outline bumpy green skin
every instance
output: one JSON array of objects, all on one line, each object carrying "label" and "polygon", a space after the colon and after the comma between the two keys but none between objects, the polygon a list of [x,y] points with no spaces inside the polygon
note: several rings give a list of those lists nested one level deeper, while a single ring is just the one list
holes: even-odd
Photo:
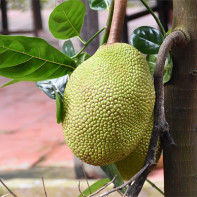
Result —
[{"label": "bumpy green skin", "polygon": [[[145,132],[139,143],[135,149],[130,154],[130,155],[123,159],[115,163],[121,175],[124,180],[128,180],[131,178],[143,167],[145,159],[147,154],[151,136],[153,125],[153,116],[152,116]],[[158,144],[157,150],[156,161],[158,161],[160,157],[161,153],[161,151],[160,144]]]},{"label": "bumpy green skin", "polygon": [[133,151],[143,135],[153,112],[155,97],[155,93],[153,83],[147,63],[143,55],[132,46],[127,44],[119,43],[101,46],[93,56],[78,66],[71,76],[66,87],[64,95],[64,111],[63,128],[65,139],[72,152],[79,158],[85,162],[93,165],[102,166],[118,161],[126,157]]}]

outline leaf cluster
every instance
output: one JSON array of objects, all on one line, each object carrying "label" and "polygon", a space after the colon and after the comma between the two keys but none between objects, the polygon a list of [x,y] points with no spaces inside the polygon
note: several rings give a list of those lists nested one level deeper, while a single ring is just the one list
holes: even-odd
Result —
[{"label": "leaf cluster", "polygon": [[[141,52],[146,55],[146,59],[149,66],[150,72],[152,76],[153,76],[156,64],[157,56],[160,47],[164,40],[164,36],[162,35],[160,31],[152,27],[146,26],[142,26],[134,30],[130,37],[130,40],[131,44]],[[170,55],[170,52],[166,60],[164,70],[163,83],[167,83],[170,79],[171,78],[173,65],[171,53]]]},{"label": "leaf cluster", "polygon": [[[13,80],[5,85],[9,85],[15,82],[24,81],[37,81],[53,79],[59,77],[70,75],[77,66],[78,65],[90,57],[90,55],[86,53],[83,53],[84,47],[83,50],[76,54],[74,47],[70,39],[74,37],[78,37],[81,42],[86,46],[98,35],[98,31],[91,39],[92,40],[86,42],[80,35],[84,20],[85,14],[85,6],[83,2],[79,0],[67,0],[62,3],[55,8],[50,15],[49,20],[49,27],[50,31],[55,38],[58,39],[66,40],[63,45],[62,52],[52,46],[44,40],[40,38],[29,37],[21,36],[8,36],[0,35],[0,75],[11,79]],[[93,1],[89,0],[89,4],[92,9],[102,10],[108,8],[104,6],[105,1]]]}]

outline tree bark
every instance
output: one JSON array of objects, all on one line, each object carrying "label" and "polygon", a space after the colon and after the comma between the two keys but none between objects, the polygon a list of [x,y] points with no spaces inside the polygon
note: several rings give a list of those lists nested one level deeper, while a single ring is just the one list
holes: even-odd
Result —
[{"label": "tree bark", "polygon": [[[98,30],[99,29],[98,20],[98,12],[90,9],[89,6],[89,4],[87,0],[82,0],[83,2],[86,6],[86,13],[85,17],[84,22],[81,33],[82,38],[86,41],[92,37]],[[87,52],[91,55],[93,55],[95,53],[99,46],[99,36],[97,36],[87,47],[85,50]]]},{"label": "tree bark", "polygon": [[197,0],[173,0],[174,16],[174,27],[184,27],[185,30],[189,32],[191,39],[190,43],[184,48],[173,47],[173,58],[174,66],[172,80],[165,86],[165,104],[166,118],[170,126],[171,132],[177,146],[176,147],[172,147],[165,143],[164,148],[164,178],[165,196],[170,197],[192,197],[197,196],[197,24]]}]

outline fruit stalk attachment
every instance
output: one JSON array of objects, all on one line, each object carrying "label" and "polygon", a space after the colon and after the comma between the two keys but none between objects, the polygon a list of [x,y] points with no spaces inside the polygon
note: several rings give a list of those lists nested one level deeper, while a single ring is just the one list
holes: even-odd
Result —
[{"label": "fruit stalk attachment", "polygon": [[163,74],[165,61],[170,50],[174,45],[183,47],[184,46],[190,41],[189,37],[187,32],[180,30],[182,29],[177,29],[177,30],[169,34],[165,39],[161,46],[159,51],[155,69],[154,76],[154,83],[156,95],[156,101],[154,111],[154,118],[155,116],[153,131],[151,137],[149,148],[145,162],[145,166],[147,166],[147,167],[136,180],[128,190],[127,195],[130,197],[137,197],[141,190],[146,179],[148,175],[151,170],[155,165],[157,145],[159,138],[160,137],[161,137],[162,143],[168,143],[175,146],[175,143],[170,133],[169,125],[168,124],[165,117],[164,104],[164,95],[163,78]]},{"label": "fruit stalk attachment", "polygon": [[110,32],[109,36],[108,41],[107,43],[109,44],[117,42],[121,42],[121,39],[123,26],[125,15],[126,14],[127,0],[115,0],[114,7],[114,11],[112,21]]}]

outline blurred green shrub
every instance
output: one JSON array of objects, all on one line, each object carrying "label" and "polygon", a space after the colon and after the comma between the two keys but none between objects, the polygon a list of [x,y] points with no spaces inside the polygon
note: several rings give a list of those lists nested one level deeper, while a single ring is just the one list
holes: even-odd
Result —
[{"label": "blurred green shrub", "polygon": [[[7,3],[8,8],[11,9],[22,10],[26,10],[31,8],[31,0],[8,0]],[[46,6],[47,4],[51,2],[51,0],[40,0],[41,6],[42,8]]]}]

